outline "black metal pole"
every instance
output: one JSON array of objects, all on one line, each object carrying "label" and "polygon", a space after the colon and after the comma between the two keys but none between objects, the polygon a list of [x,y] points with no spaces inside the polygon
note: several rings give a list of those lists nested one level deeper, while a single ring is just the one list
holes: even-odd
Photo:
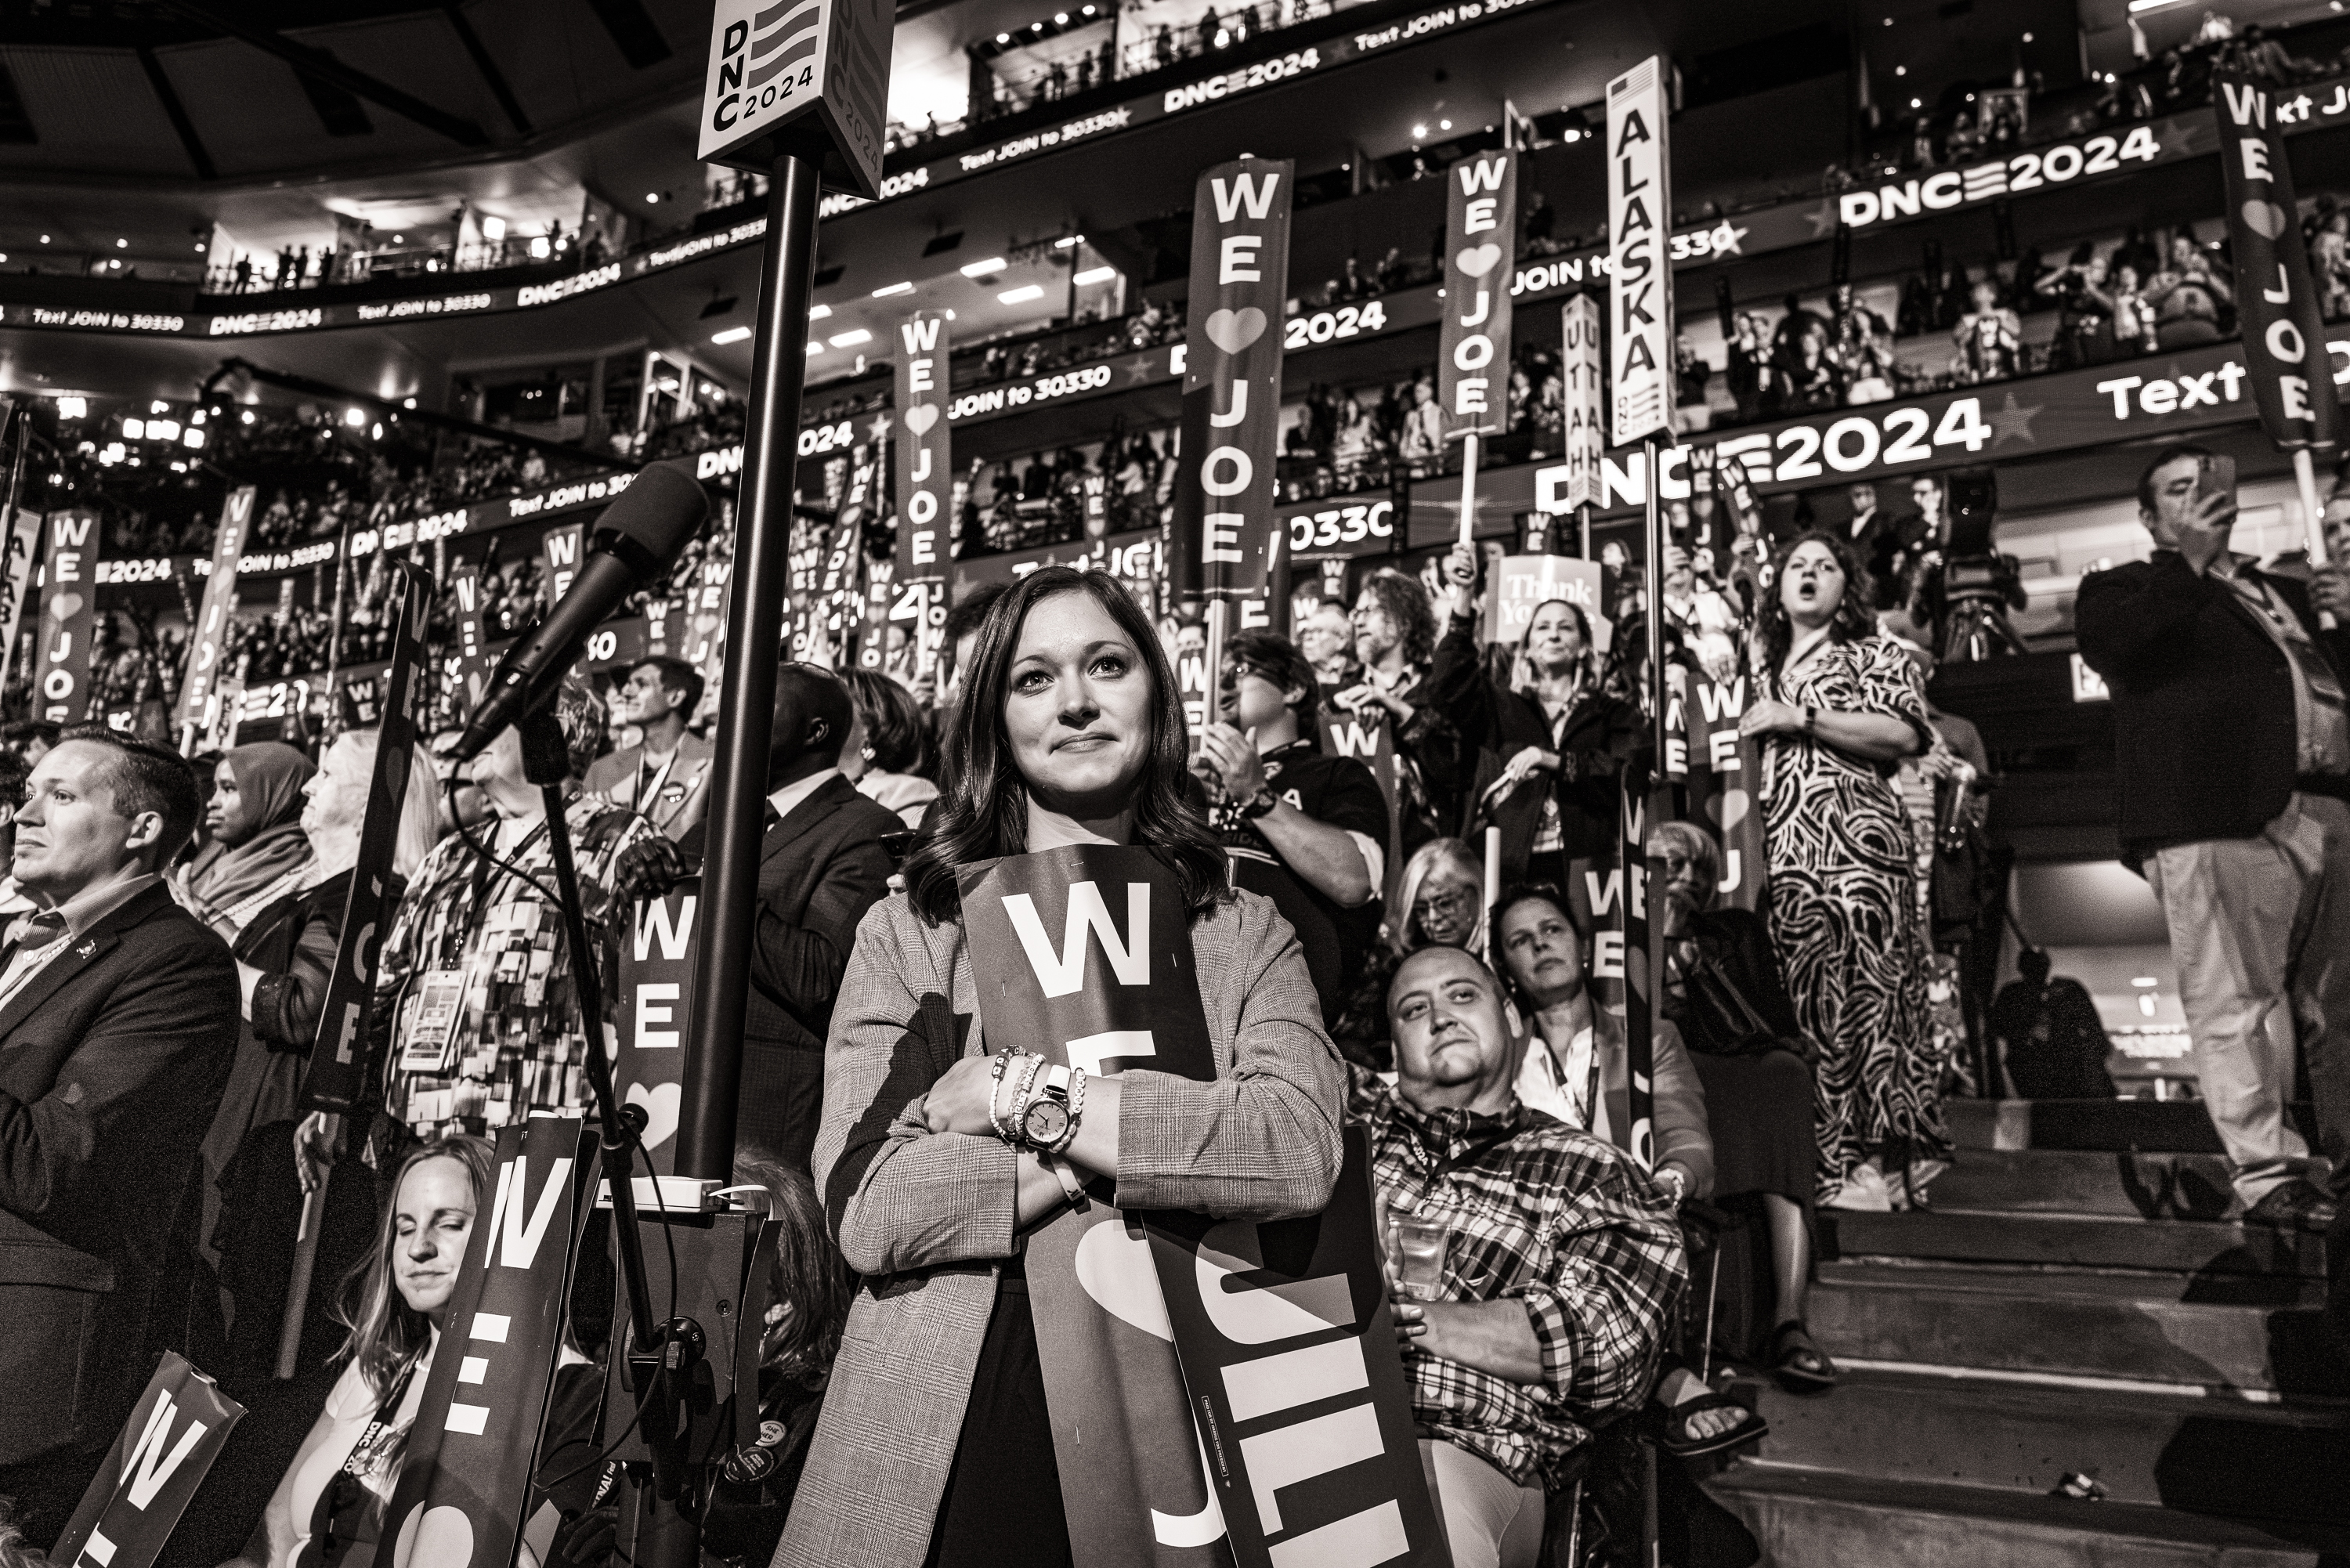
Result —
[{"label": "black metal pole", "polygon": [[731,1180],[775,681],[782,649],[792,505],[820,183],[818,166],[795,155],[779,157],[772,180],[764,248],[744,452],[737,495],[733,575],[702,892],[691,1023],[684,1060],[675,1163],[678,1177]]}]

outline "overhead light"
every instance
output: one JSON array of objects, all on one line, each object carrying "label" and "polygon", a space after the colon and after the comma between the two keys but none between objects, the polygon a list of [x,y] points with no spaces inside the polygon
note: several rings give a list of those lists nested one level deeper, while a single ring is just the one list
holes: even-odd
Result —
[{"label": "overhead light", "polygon": [[1081,234],[1064,236],[1055,242],[1055,249],[1067,249],[1084,243],[1085,236]]},{"label": "overhead light", "polygon": [[832,337],[828,340],[831,346],[837,348],[854,348],[870,342],[873,336],[871,332],[859,327]]},{"label": "overhead light", "polygon": [[754,336],[754,329],[747,326],[738,326],[725,329],[712,335],[710,340],[714,345],[724,346],[746,340]]},{"label": "overhead light", "polygon": [[881,298],[914,293],[915,286],[911,281],[901,281],[872,291],[872,297]]},{"label": "overhead light", "polygon": [[1898,78],[1907,76],[1906,66],[1897,66],[1895,69],[1895,75]]},{"label": "overhead light", "polygon": [[198,254],[205,254],[207,246],[202,243],[198,243],[194,244],[194,251]]},{"label": "overhead light", "polygon": [[1064,12],[1055,15],[1054,21],[1056,26],[1066,26],[1069,20],[1067,13]]},{"label": "overhead light", "polygon": [[347,410],[345,418],[347,425],[352,428],[358,428],[366,423],[365,413],[359,409],[355,407]]},{"label": "overhead light", "polygon": [[121,262],[118,259],[109,260],[108,265],[110,268],[118,270],[121,267]]},{"label": "overhead light", "polygon": [[1414,140],[1420,140],[1425,138],[1429,132],[1426,124],[1415,124],[1411,133]]},{"label": "overhead light", "polygon": [[151,414],[165,414],[169,412],[170,405],[166,402],[159,400],[151,402]]},{"label": "overhead light", "polygon": [[1583,133],[1581,128],[1569,126],[1563,132],[1562,139],[1564,142],[1571,144],[1578,141],[1582,139]]},{"label": "overhead light", "polygon": [[40,236],[40,244],[47,244],[51,243],[51,235],[45,234]]},{"label": "overhead light", "polygon": [[808,317],[810,320],[817,320],[830,317],[833,313],[830,306],[820,303],[812,306],[809,310]]},{"label": "overhead light", "polygon": [[996,36],[996,41],[999,45],[1010,43],[1010,35],[1006,33],[999,33]]},{"label": "overhead light", "polygon": [[1445,130],[1450,130],[1452,127],[1452,122],[1448,119],[1440,120],[1440,129]]},{"label": "overhead light", "polygon": [[998,296],[1000,303],[1008,306],[1014,306],[1043,298],[1045,292],[1043,286],[1033,284],[1001,292]]},{"label": "overhead light", "polygon": [[2178,0],[2130,0],[2128,9],[2131,14],[2138,14],[2176,4]]},{"label": "overhead light", "polygon": [[2030,44],[2035,40],[2033,32],[2025,31],[2021,36],[2023,43]]},{"label": "overhead light", "polygon": [[1005,270],[1008,265],[1004,257],[998,256],[963,265],[960,270],[966,277],[974,279]]},{"label": "overhead light", "polygon": [[552,254],[551,240],[543,235],[531,238],[529,244],[529,253],[534,259],[546,259]]},{"label": "overhead light", "polygon": [[811,340],[806,345],[807,356],[813,358],[825,352],[825,347],[820,341]]},{"label": "overhead light", "polygon": [[245,425],[253,425],[257,418],[251,409],[242,410],[241,422]]},{"label": "overhead light", "polygon": [[1088,286],[1107,282],[1117,276],[1117,269],[1114,265],[1105,265],[1076,273],[1074,281],[1080,286]]},{"label": "overhead light", "polygon": [[2158,980],[2155,977],[2135,977],[2131,982],[2134,986],[2143,988],[2153,988],[2158,986]]},{"label": "overhead light", "polygon": [[145,438],[145,421],[136,417],[126,417],[122,422],[122,435],[127,440],[141,440]]},{"label": "overhead light", "polygon": [[88,400],[81,396],[59,395],[55,399],[58,417],[62,419],[78,419],[88,417]]},{"label": "overhead light", "polygon": [[401,400],[403,409],[413,410],[417,405],[415,397],[411,396]]},{"label": "overhead light", "polygon": [[396,244],[405,244],[405,238],[404,234],[396,234],[393,237],[393,243]]},{"label": "overhead light", "polygon": [[178,441],[182,428],[178,421],[166,419],[155,419],[148,421],[147,433],[149,439],[165,441]]},{"label": "overhead light", "polygon": [[116,243],[119,249],[127,249],[128,243],[127,238],[122,238],[119,237]]},{"label": "overhead light", "polygon": [[495,216],[484,217],[481,227],[484,240],[493,243],[503,242],[506,233],[506,223],[503,218]]},{"label": "overhead light", "polygon": [[1909,107],[1914,109],[1922,108],[1922,99],[1914,97],[1910,101]]},{"label": "overhead light", "polygon": [[645,200],[648,204],[657,204],[660,199],[660,193],[657,192],[649,192],[646,195]]}]

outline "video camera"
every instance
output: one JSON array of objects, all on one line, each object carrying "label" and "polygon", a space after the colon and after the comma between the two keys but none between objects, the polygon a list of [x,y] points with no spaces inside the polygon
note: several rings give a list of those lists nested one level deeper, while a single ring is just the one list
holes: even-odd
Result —
[{"label": "video camera", "polygon": [[1959,470],[1950,475],[1948,489],[1949,541],[1928,577],[1923,597],[1934,626],[1934,641],[1941,662],[1975,661],[2002,653],[2021,655],[2027,650],[2007,619],[2008,610],[2027,607],[2018,560],[1995,550],[1992,535],[1998,501],[1995,472],[1987,467]]}]

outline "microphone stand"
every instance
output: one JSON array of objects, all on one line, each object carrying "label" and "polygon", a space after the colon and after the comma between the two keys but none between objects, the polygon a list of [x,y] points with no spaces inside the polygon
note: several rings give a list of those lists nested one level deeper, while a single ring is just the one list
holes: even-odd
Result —
[{"label": "microphone stand", "polygon": [[676,1387],[690,1378],[704,1341],[699,1326],[689,1320],[655,1318],[632,1183],[632,1153],[648,1121],[643,1109],[619,1105],[603,1033],[603,1014],[596,951],[586,922],[567,822],[564,787],[570,774],[567,750],[559,722],[545,703],[517,725],[525,781],[540,786],[567,944],[572,956],[575,991],[586,1044],[586,1071],[598,1112],[600,1160],[612,1207],[622,1282],[629,1304],[630,1383],[642,1401],[639,1428],[651,1458],[659,1496],[672,1503],[686,1488],[689,1473],[676,1445]]}]

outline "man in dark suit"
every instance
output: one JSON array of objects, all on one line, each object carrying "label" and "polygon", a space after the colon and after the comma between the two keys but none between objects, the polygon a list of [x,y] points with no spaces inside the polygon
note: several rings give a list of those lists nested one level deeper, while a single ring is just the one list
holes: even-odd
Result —
[{"label": "man in dark suit", "polygon": [[[2340,566],[2319,568],[2307,585],[2256,570],[2227,549],[2237,499],[2206,451],[2177,445],[2159,453],[2139,481],[2140,514],[2157,546],[2150,558],[2085,576],[2074,609],[2080,652],[2113,691],[2123,857],[2146,876],[2164,910],[2202,1096],[2230,1158],[2233,1184],[2251,1222],[2324,1230],[2350,1185],[2350,718],[2345,718],[2343,675],[2350,665],[2350,595]],[[2313,1090],[2321,1144],[2333,1163],[2332,1199],[2308,1179],[2309,1150],[2283,1114],[2296,1073],[2293,1052],[2278,1043],[2295,1032]]]},{"label": "man in dark suit", "polygon": [[[894,864],[881,840],[904,829],[897,815],[861,794],[837,766],[854,714],[845,686],[826,670],[795,662],[779,670],[775,691],[754,940],[738,1122],[738,1144],[763,1147],[795,1168],[808,1170],[822,1109],[825,1052],[833,1006],[862,918],[884,896]],[[702,862],[707,824],[701,824],[675,845],[653,838],[623,853],[615,873],[624,897],[660,892]]]},{"label": "man in dark suit", "polygon": [[217,1107],[238,1037],[239,986],[229,948],[172,899],[160,873],[192,833],[200,805],[195,778],[184,761],[159,748],[94,737],[67,740],[40,759],[17,813],[13,874],[46,908],[13,922],[0,949],[0,1494],[14,1495],[35,1514],[30,1537],[46,1543],[62,1528],[149,1376],[159,1330],[166,1238],[190,1192],[199,1144]]}]

